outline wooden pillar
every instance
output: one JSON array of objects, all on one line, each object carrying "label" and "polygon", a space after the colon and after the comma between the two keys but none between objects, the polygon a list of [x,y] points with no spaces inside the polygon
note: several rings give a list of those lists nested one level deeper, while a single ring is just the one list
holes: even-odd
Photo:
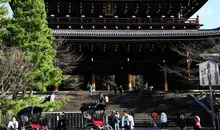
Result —
[{"label": "wooden pillar", "polygon": [[163,60],[164,66],[164,91],[168,91],[168,87],[167,76],[167,72],[165,64],[165,60]]},{"label": "wooden pillar", "polygon": [[199,15],[198,14],[196,20],[197,18],[197,24],[201,24],[200,23]]},{"label": "wooden pillar", "polygon": [[132,91],[132,75],[130,74],[128,74],[128,90],[131,91]]},{"label": "wooden pillar", "polygon": [[59,89],[59,88],[58,84],[55,84],[55,91],[58,91]]},{"label": "wooden pillar", "polygon": [[95,79],[95,74],[92,73],[91,76],[91,82],[90,82],[92,86],[94,92],[96,90]]},{"label": "wooden pillar", "polygon": [[189,52],[187,52],[187,68],[188,76],[188,80],[191,80],[191,66],[190,68],[191,64],[190,66]]}]

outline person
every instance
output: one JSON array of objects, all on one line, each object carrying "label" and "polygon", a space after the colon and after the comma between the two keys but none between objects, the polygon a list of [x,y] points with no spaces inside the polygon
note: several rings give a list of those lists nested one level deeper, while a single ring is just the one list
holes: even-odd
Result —
[{"label": "person", "polygon": [[118,113],[114,111],[113,110],[113,115],[112,119],[114,130],[119,130],[119,122],[120,122]]},{"label": "person", "polygon": [[162,112],[161,115],[160,120],[161,118],[161,126],[162,130],[164,127],[166,130],[167,126],[167,116],[165,112]]},{"label": "person", "polygon": [[122,124],[121,122],[122,130],[134,130],[134,121],[133,116],[129,115],[127,111],[125,110],[123,111],[124,115],[122,118]]},{"label": "person", "polygon": [[111,87],[108,83],[107,87],[108,91],[111,91]]},{"label": "person", "polygon": [[156,121],[158,118],[158,114],[155,112],[154,111],[151,115],[152,119],[151,125],[154,127],[157,127],[156,122]]},{"label": "person", "polygon": [[116,96],[117,94],[117,89],[118,88],[114,87],[114,92]]},{"label": "person", "polygon": [[116,111],[117,116],[120,118],[120,115],[118,111]]},{"label": "person", "polygon": [[193,119],[194,129],[195,130],[200,130],[201,126],[200,121],[200,117],[197,115],[195,115]]},{"label": "person", "polygon": [[184,130],[186,126],[186,118],[184,114],[182,113],[181,113],[178,118],[179,118],[179,127],[182,129],[180,130]]},{"label": "person", "polygon": [[123,89],[122,85],[119,86],[119,91],[122,96]]},{"label": "person", "polygon": [[149,95],[152,96],[153,88],[152,84],[149,88]]},{"label": "person", "polygon": [[60,116],[60,120],[58,122],[58,130],[67,130],[67,126],[68,122],[65,116],[65,115],[64,111]]},{"label": "person", "polygon": [[147,93],[148,85],[148,84],[147,82],[144,86],[144,93]]},{"label": "person", "polygon": [[105,104],[107,105],[109,102],[109,98],[106,94],[105,99]]},{"label": "person", "polygon": [[18,128],[18,121],[16,121],[16,117],[14,116],[12,116],[12,120],[8,123],[8,130],[17,130]]},{"label": "person", "polygon": [[99,101],[99,103],[103,103],[104,101],[104,97],[102,93],[100,92],[98,97]]},{"label": "person", "polygon": [[93,89],[91,83],[89,86],[89,92],[91,96],[92,94]]}]

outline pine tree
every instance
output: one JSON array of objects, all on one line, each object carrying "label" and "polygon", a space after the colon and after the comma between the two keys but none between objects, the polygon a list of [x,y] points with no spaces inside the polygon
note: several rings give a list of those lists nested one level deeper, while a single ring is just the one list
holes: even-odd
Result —
[{"label": "pine tree", "polygon": [[13,6],[14,10],[14,18],[12,21],[13,25],[12,23],[9,27],[9,31],[11,32],[11,44],[16,46],[20,46],[25,53],[32,56],[33,57],[32,62],[34,66],[37,66],[35,70],[31,73],[31,80],[33,83],[32,85],[36,87],[41,90],[46,90],[47,85],[48,86],[53,85],[60,83],[62,79],[62,72],[59,68],[54,66],[53,62],[54,56],[55,58],[56,52],[52,46],[54,38],[52,35],[52,31],[48,26],[48,25],[46,17],[46,12],[44,2],[44,0],[17,0],[14,4]]},{"label": "pine tree", "polygon": [[7,33],[7,31],[5,27],[7,26],[5,26],[6,22],[7,19],[5,17],[8,13],[7,9],[4,5],[4,2],[0,0],[0,47],[3,43],[3,40],[5,37]]}]

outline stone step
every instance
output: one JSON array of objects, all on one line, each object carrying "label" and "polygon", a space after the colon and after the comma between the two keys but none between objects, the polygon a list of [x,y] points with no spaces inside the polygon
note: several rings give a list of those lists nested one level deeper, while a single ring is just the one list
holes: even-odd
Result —
[{"label": "stone step", "polygon": [[[115,96],[113,92],[104,92],[100,91],[105,95],[109,95],[110,102],[108,106],[107,107],[108,110],[115,110],[119,111],[121,116],[123,110],[134,111],[135,113],[135,119],[139,125],[144,125],[149,124],[151,120],[151,116],[150,116],[152,111],[155,111],[159,113],[163,111],[167,113],[168,119],[171,122],[175,122],[177,117],[178,116],[176,116],[179,111],[183,111],[184,112],[190,117],[191,113],[198,113],[201,119],[202,123],[207,124],[211,123],[210,122],[207,117],[207,115],[203,109],[194,101],[189,97],[187,97],[187,93],[182,94],[168,93],[163,93],[156,95],[153,96],[153,98],[148,98],[150,97],[146,94],[138,94],[130,92],[126,92],[121,95],[116,95]],[[99,90],[98,92],[94,92],[93,95],[88,95],[90,94],[86,91],[81,91],[77,92],[72,92],[58,93],[57,92],[56,99],[61,99],[66,97],[70,97],[70,102],[61,108],[61,110],[70,111],[74,111],[74,110],[78,111],[82,103],[85,103],[98,102],[98,98]]]}]

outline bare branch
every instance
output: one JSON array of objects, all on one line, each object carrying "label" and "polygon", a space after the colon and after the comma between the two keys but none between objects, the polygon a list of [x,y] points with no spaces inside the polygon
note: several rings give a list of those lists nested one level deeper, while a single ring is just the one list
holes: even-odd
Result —
[{"label": "bare branch", "polygon": [[181,80],[190,83],[189,80],[198,80],[198,68],[190,68],[190,77],[188,76],[189,71],[187,67],[187,62],[192,65],[202,62],[206,60],[211,60],[220,63],[220,37],[218,36],[214,37],[210,37],[208,40],[193,42],[192,41],[187,43],[179,43],[176,45],[171,46],[171,50],[175,52],[180,56],[183,57],[174,65],[169,65],[167,64],[166,66],[157,64],[161,69],[159,70],[163,71],[166,70],[166,72],[172,74],[173,77],[179,80],[181,76]]},{"label": "bare branch", "polygon": [[26,90],[30,83],[28,80],[28,77],[34,68],[24,55],[20,50],[21,49],[10,47],[12,48],[10,48],[6,50],[0,50],[0,99],[6,97],[8,93],[12,93],[13,94],[20,91]]},{"label": "bare branch", "polygon": [[54,45],[54,48],[57,52],[55,59],[55,65],[61,68],[63,71],[65,73],[74,71],[75,68],[76,70],[78,63],[79,65],[79,61],[81,61],[84,57],[84,55],[79,53],[78,53],[76,48],[72,48],[72,45],[68,44],[67,42],[68,42],[65,37],[61,37],[56,39],[53,45]]}]

